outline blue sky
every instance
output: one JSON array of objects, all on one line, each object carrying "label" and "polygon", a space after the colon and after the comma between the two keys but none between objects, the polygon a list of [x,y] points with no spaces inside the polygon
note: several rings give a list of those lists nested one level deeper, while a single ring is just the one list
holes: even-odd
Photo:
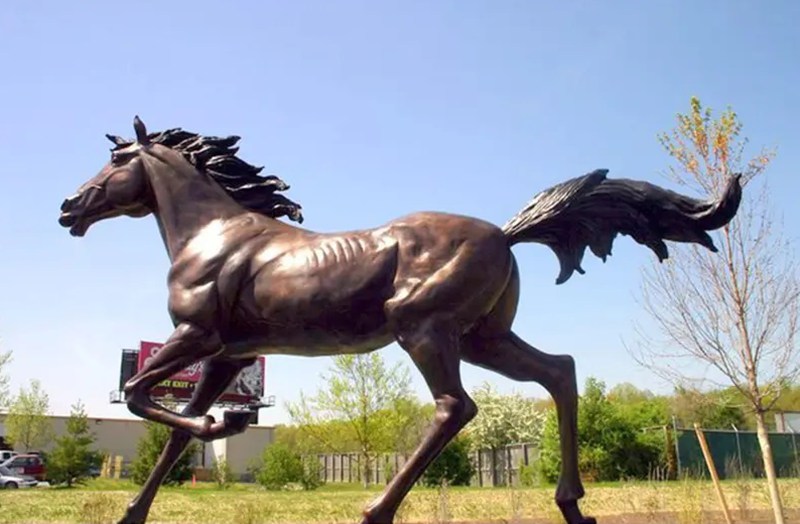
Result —
[{"label": "blue sky", "polygon": [[[800,4],[787,1],[524,2],[520,1],[236,2],[224,9],[218,2],[26,2],[11,0],[0,11],[0,160],[0,346],[15,353],[10,370],[14,390],[34,377],[43,381],[55,413],[65,413],[80,397],[93,415],[127,417],[126,407],[108,403],[108,393],[117,385],[121,347],[136,347],[139,340],[163,340],[172,330],[166,310],[167,257],[152,218],[97,223],[84,239],[71,238],[57,223],[60,202],[108,161],[107,133],[132,136],[132,116],[139,114],[151,130],[177,126],[211,135],[241,135],[241,156],[291,183],[290,197],[303,204],[307,228],[329,231],[375,226],[407,212],[432,209],[473,215],[501,225],[542,188],[601,166],[611,175],[665,183],[659,174],[670,164],[655,135],[673,126],[675,113],[687,110],[692,94],[719,111],[729,105],[738,112],[754,147],[776,146],[779,154],[768,173],[775,207],[783,215],[791,238],[798,237],[798,160]],[[524,286],[515,331],[541,350],[575,355],[580,383],[591,374],[611,384],[627,381],[662,392],[666,386],[632,362],[621,341],[634,341],[633,321],[646,321],[635,300],[642,269],[652,254],[624,237],[607,264],[587,255],[586,273],[556,287],[557,259],[544,245],[516,246]],[[267,362],[267,393],[276,395],[280,406],[262,413],[262,424],[287,420],[281,403],[316,389],[329,360],[271,356]],[[488,379],[504,390],[544,396],[540,386],[515,383],[465,364],[462,378],[469,389]],[[395,345],[382,352],[391,361],[409,362]],[[430,399],[420,377],[411,372],[421,399]]]}]

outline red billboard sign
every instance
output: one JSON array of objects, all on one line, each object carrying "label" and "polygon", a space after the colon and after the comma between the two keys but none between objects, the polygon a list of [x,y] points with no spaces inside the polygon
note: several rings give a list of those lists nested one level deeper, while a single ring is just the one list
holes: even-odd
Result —
[{"label": "red billboard sign", "polygon": [[[243,369],[232,383],[219,398],[217,402],[244,403],[258,402],[264,394],[265,370],[265,357],[260,356],[255,363]],[[186,399],[190,398],[202,373],[202,362],[191,365],[158,384],[151,392],[152,397],[163,397],[170,396],[177,399]],[[164,344],[153,342],[141,341],[138,356],[138,370],[142,369],[149,359],[153,358]]]}]

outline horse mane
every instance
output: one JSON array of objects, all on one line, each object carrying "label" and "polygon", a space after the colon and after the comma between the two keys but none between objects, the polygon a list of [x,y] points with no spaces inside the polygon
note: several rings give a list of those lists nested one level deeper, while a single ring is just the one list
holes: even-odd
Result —
[{"label": "horse mane", "polygon": [[[285,216],[301,224],[303,219],[301,206],[277,192],[288,190],[290,186],[275,175],[259,176],[264,167],[255,167],[236,156],[239,148],[234,146],[241,138],[237,136],[220,137],[204,136],[177,128],[148,134],[149,143],[159,144],[181,153],[187,161],[199,170],[209,175],[238,203],[249,210],[274,218]],[[127,143],[120,141],[112,151],[132,145],[133,141]]]}]

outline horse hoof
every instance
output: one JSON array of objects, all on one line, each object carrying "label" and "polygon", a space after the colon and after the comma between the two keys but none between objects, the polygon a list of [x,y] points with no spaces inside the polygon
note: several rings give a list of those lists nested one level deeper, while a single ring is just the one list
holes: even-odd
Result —
[{"label": "horse hoof", "polygon": [[393,516],[384,514],[378,511],[373,511],[372,509],[368,509],[363,512],[363,517],[360,524],[393,524]]},{"label": "horse hoof", "polygon": [[373,518],[375,517],[364,516],[361,521],[360,524],[393,524],[391,520],[384,521],[384,520]]},{"label": "horse hoof", "polygon": [[231,434],[235,434],[243,432],[249,425],[254,412],[247,410],[229,410],[224,412],[224,425],[226,433]]},{"label": "horse hoof", "polygon": [[594,517],[583,516],[578,506],[577,501],[568,501],[557,503],[565,520],[569,524],[596,524],[597,522]]},{"label": "horse hoof", "polygon": [[145,524],[146,518],[146,514],[142,515],[140,511],[133,510],[128,510],[125,514],[116,524]]}]

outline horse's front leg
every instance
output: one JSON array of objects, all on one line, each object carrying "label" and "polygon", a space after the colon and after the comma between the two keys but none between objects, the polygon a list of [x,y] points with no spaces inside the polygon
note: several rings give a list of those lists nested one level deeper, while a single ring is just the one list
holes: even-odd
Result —
[{"label": "horse's front leg", "polygon": [[155,403],[149,396],[152,388],[175,373],[196,362],[213,356],[221,351],[221,342],[217,332],[211,332],[189,322],[180,323],[161,349],[140,371],[125,384],[124,391],[128,408],[132,413],[145,419],[167,425],[175,429],[182,430],[202,440],[212,440],[222,429],[219,425],[215,426],[213,417],[206,415],[179,414]]},{"label": "horse's front leg", "polygon": [[[119,524],[139,524],[145,522],[150,508],[160,486],[167,475],[187,447],[191,438],[189,434],[179,430],[173,429],[169,439],[156,464],[138,495],[132,500]],[[215,400],[220,396],[241,370],[251,364],[254,360],[233,360],[213,358],[205,363],[202,376],[196,387],[191,399],[183,411],[185,415],[196,416],[204,415],[212,406]],[[226,431],[231,433],[236,429],[244,430],[246,426],[240,428],[226,427]]]}]

